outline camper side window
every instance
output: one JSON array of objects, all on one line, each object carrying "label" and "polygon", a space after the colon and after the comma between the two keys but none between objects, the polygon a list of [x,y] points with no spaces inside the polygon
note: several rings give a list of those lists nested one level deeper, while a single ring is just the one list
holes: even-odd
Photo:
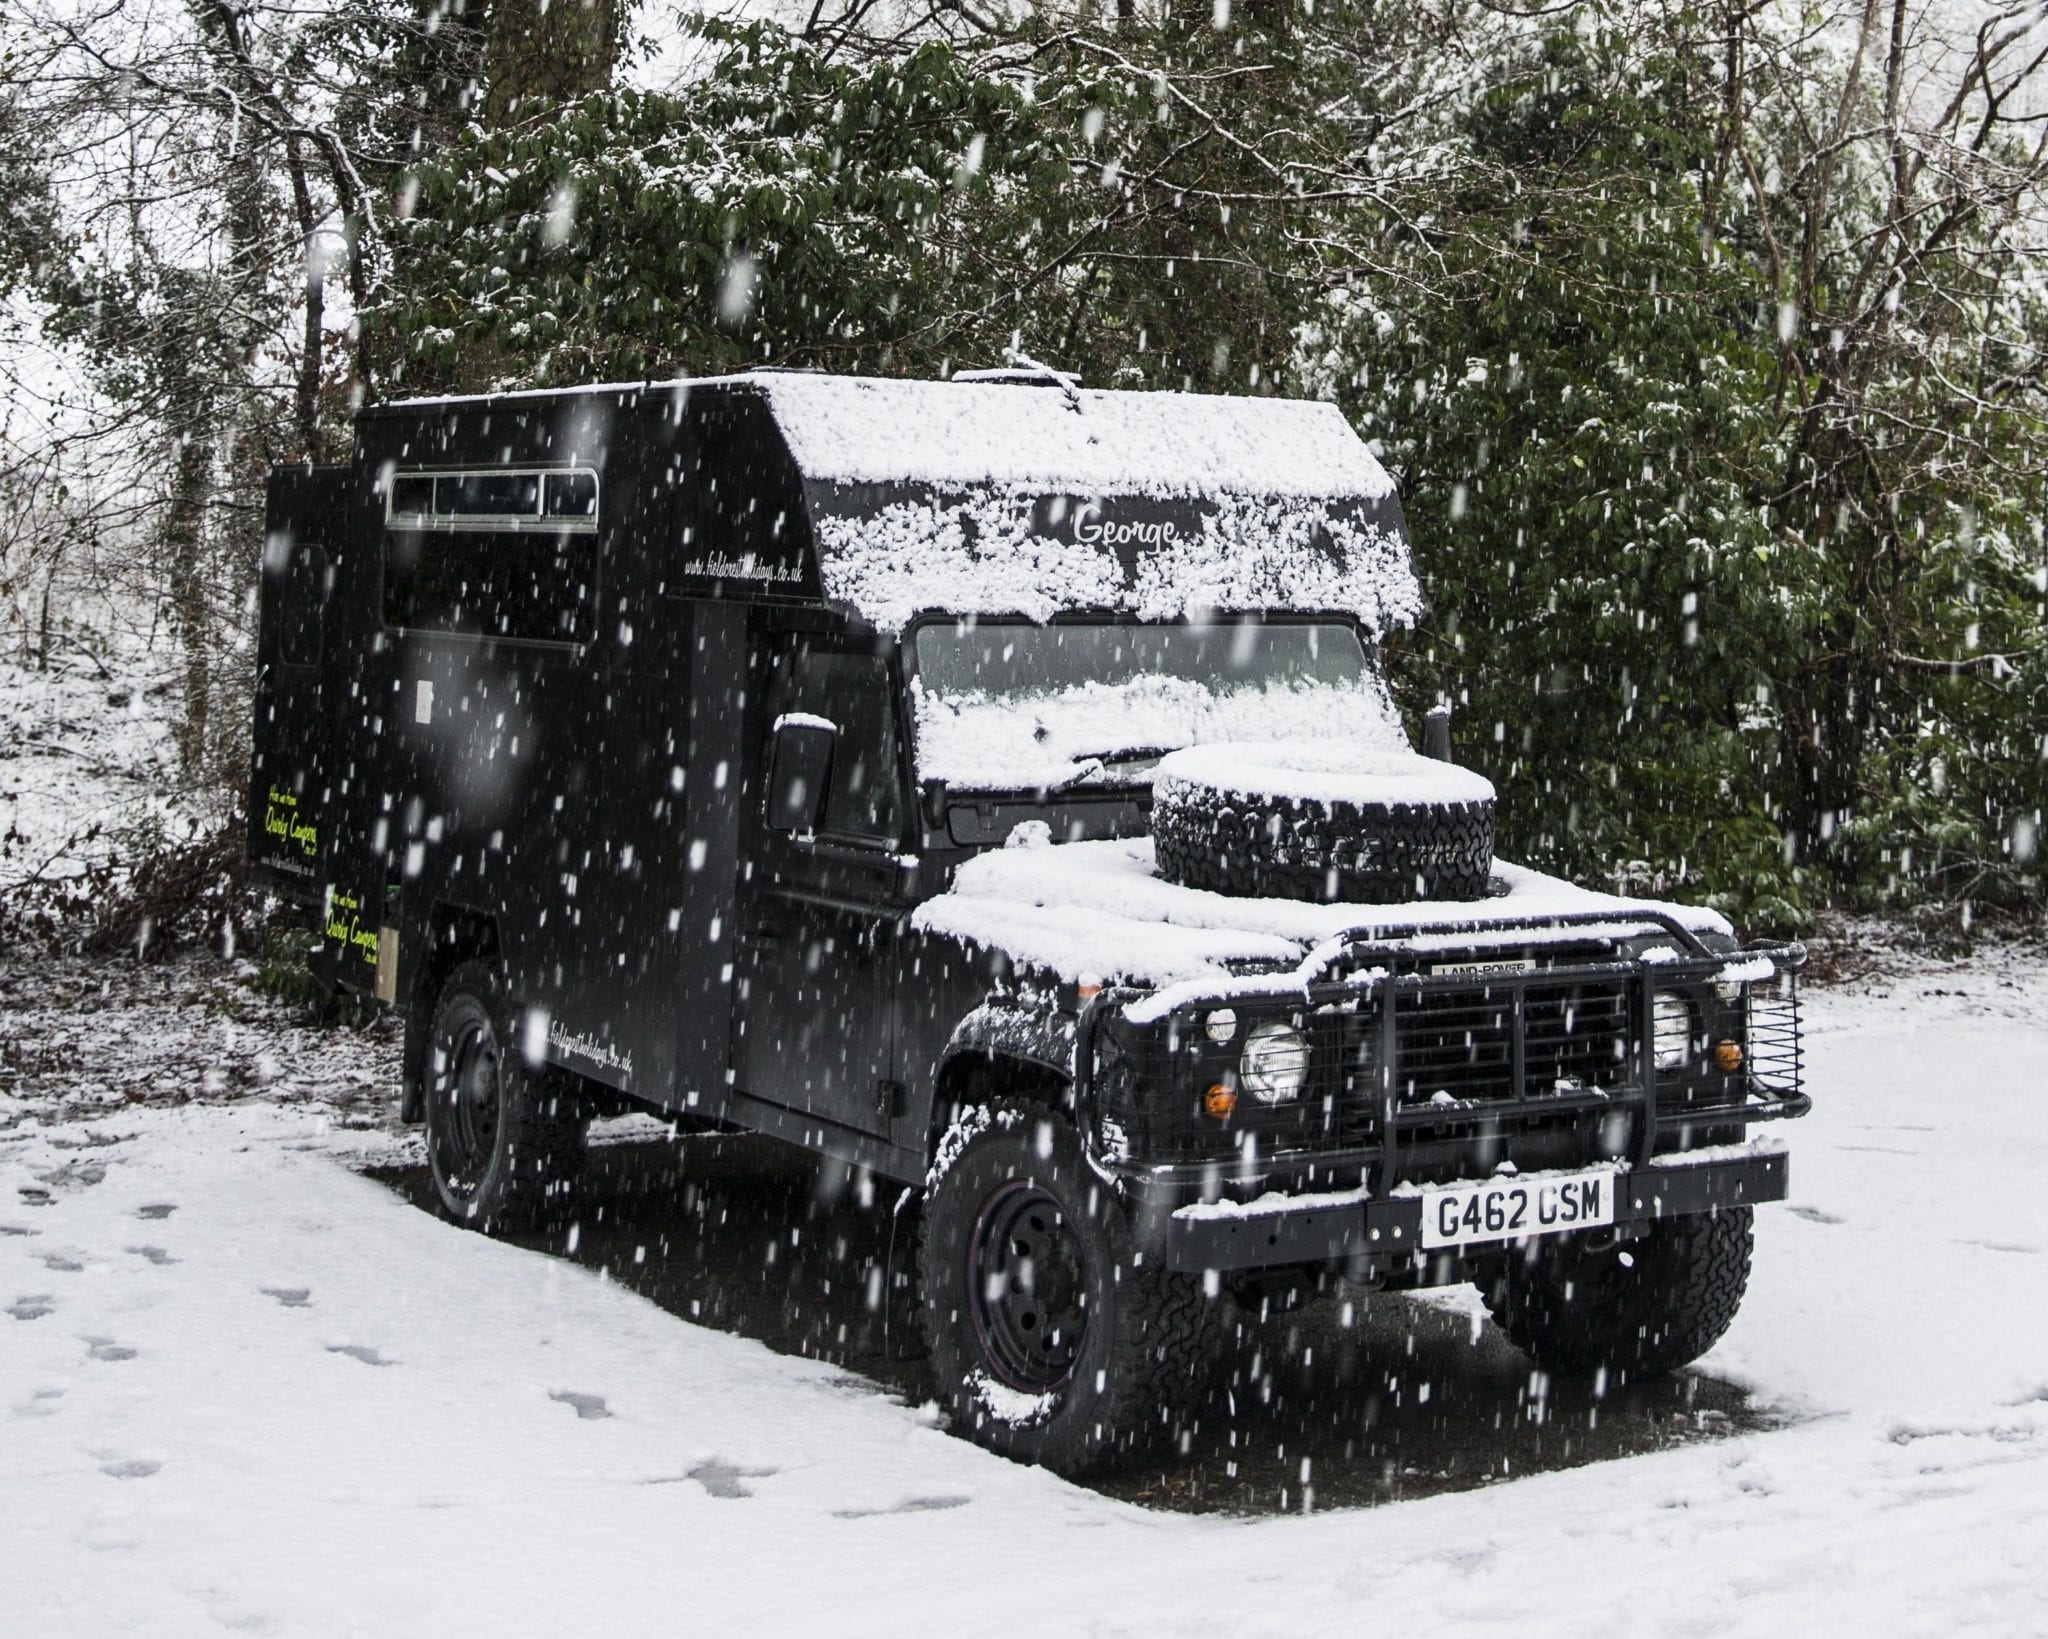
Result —
[{"label": "camper side window", "polygon": [[491,468],[461,471],[397,472],[391,477],[385,499],[384,608],[387,625],[524,642],[589,642],[596,608],[598,474],[587,469]]},{"label": "camper side window", "polygon": [[840,730],[821,830],[826,833],[895,843],[901,838],[903,812],[898,742],[888,662],[872,655],[805,648],[798,651],[783,681],[772,715],[806,713],[829,719]]}]

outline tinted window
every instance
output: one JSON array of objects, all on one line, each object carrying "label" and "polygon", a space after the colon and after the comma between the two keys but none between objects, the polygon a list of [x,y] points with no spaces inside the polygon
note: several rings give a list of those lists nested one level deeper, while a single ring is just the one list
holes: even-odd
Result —
[{"label": "tinted window", "polygon": [[539,511],[540,475],[529,473],[464,473],[439,476],[435,483],[435,514],[450,517],[535,517]]},{"label": "tinted window", "polygon": [[544,514],[551,518],[595,518],[597,501],[597,483],[595,474],[583,472],[546,475]]},{"label": "tinted window", "polygon": [[425,516],[432,514],[434,501],[434,478],[422,475],[407,475],[394,478],[390,510],[395,515]]},{"label": "tinted window", "polygon": [[564,528],[587,530],[596,528],[600,487],[597,473],[586,469],[559,470],[488,468],[462,471],[400,472],[391,477],[387,516],[391,526],[405,528],[491,529]]}]

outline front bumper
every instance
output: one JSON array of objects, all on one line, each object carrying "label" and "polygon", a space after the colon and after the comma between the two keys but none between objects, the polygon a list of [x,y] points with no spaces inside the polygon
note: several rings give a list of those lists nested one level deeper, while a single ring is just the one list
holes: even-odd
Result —
[{"label": "front bumper", "polygon": [[[1340,1263],[1354,1276],[1373,1279],[1425,1260],[1443,1258],[1456,1265],[1464,1256],[1495,1253],[1515,1242],[1421,1251],[1423,1196],[1412,1193],[1389,1198],[1291,1204],[1289,1196],[1269,1196],[1221,1212],[1200,1206],[1180,1208],[1166,1216],[1162,1250],[1167,1266],[1180,1271],[1223,1271]],[[1788,1155],[1753,1143],[1728,1152],[1676,1154],[1621,1171],[1616,1179],[1616,1225],[1786,1199],[1789,1185]]]}]

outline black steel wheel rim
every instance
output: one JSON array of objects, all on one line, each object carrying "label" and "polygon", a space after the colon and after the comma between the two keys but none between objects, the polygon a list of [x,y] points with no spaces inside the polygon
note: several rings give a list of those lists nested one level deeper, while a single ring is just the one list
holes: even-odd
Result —
[{"label": "black steel wheel rim", "polygon": [[994,1376],[1010,1387],[1029,1394],[1043,1394],[1061,1387],[1072,1374],[1086,1329],[1086,1266],[1079,1241],[1054,1197],[1032,1184],[1014,1180],[1001,1186],[984,1202],[975,1224],[967,1261],[970,1309],[982,1355]]},{"label": "black steel wheel rim", "polygon": [[498,1049],[494,1034],[482,1021],[467,1021],[449,1045],[447,1063],[436,1094],[444,1101],[443,1119],[437,1124],[443,1177],[452,1190],[465,1196],[477,1190],[495,1152],[501,1108],[501,1096]]}]

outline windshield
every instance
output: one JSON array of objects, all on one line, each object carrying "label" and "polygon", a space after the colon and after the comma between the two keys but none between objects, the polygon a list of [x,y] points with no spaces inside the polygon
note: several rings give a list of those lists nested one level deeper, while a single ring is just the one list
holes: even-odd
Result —
[{"label": "windshield", "polygon": [[1335,739],[1388,748],[1406,744],[1383,684],[1370,666],[1356,629],[1339,622],[1267,622],[1240,619],[1198,624],[963,622],[922,626],[915,635],[917,755],[920,778],[943,779],[955,788],[1003,790],[1149,785],[1152,766],[1165,751],[1222,740]]}]

